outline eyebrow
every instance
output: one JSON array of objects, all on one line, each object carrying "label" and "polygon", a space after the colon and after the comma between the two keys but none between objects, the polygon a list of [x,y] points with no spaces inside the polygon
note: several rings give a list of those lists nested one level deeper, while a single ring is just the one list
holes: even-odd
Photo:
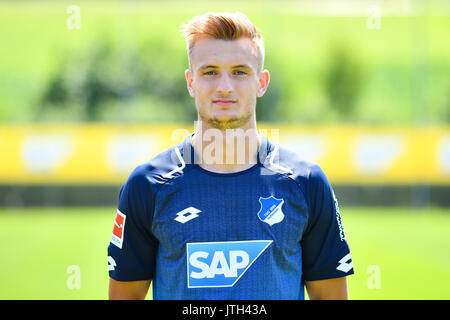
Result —
[{"label": "eyebrow", "polygon": [[[232,69],[243,68],[251,69],[251,67],[249,65],[245,64],[242,64],[238,65],[232,66]],[[214,65],[204,65],[199,68],[199,70],[214,68],[219,68],[218,66]]]},{"label": "eyebrow", "polygon": [[236,65],[232,67],[233,69],[238,68],[245,68],[250,69],[252,68],[248,65],[246,64],[242,64],[240,65]]},{"label": "eyebrow", "polygon": [[205,66],[201,66],[199,69],[199,70],[213,68],[218,68],[218,66],[210,65],[203,65]]}]

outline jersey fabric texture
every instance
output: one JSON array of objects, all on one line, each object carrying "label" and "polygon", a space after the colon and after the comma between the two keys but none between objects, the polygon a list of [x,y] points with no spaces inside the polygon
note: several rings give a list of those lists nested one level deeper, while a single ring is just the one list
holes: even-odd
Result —
[{"label": "jersey fabric texture", "polygon": [[226,300],[239,299],[284,299],[289,300],[304,299],[304,281],[320,280],[345,276],[353,274],[353,266],[336,199],[331,186],[320,167],[277,145],[261,134],[261,142],[258,152],[258,162],[249,169],[239,172],[226,174],[210,172],[200,167],[189,136],[179,143],[134,170],[120,191],[118,210],[112,239],[108,247],[109,276],[119,281],[153,280],[153,299],[222,299]]}]

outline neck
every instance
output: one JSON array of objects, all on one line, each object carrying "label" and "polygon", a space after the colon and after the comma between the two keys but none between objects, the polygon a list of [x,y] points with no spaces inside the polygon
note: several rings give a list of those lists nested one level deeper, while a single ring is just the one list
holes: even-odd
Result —
[{"label": "neck", "polygon": [[209,126],[205,121],[199,120],[197,128],[191,140],[196,156],[200,160],[196,163],[201,167],[209,171],[221,173],[229,173],[242,171],[251,167],[257,163],[257,155],[261,140],[256,128],[256,120],[250,121],[243,127],[237,128],[228,128],[226,129]]}]

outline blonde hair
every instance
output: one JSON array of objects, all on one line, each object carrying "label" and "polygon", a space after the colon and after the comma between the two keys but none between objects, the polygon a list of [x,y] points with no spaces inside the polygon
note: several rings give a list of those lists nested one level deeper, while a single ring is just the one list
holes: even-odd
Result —
[{"label": "blonde hair", "polygon": [[191,67],[190,58],[191,53],[196,41],[201,37],[205,36],[221,40],[235,40],[239,38],[244,37],[251,39],[257,49],[258,67],[258,72],[262,71],[264,63],[264,40],[261,33],[245,14],[240,12],[228,13],[215,13],[209,12],[202,15],[192,18],[187,24],[183,24],[180,28],[180,32],[186,39],[189,62],[189,66]]}]

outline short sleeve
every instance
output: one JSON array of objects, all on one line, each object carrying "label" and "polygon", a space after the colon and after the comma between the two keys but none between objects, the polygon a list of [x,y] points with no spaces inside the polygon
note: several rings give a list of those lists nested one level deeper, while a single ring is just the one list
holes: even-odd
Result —
[{"label": "short sleeve", "polygon": [[118,281],[127,281],[152,280],[154,273],[158,241],[153,235],[151,229],[154,206],[154,195],[150,187],[147,179],[143,176],[131,176],[121,189],[119,197],[118,209],[116,215],[111,240],[108,247],[108,264],[109,276]]},{"label": "short sleeve", "polygon": [[308,191],[309,213],[308,222],[303,235],[302,240],[303,276],[306,281],[321,280],[346,276],[354,273],[352,260],[349,247],[344,232],[341,216],[339,210],[338,203],[333,190],[327,178],[319,166],[314,166],[311,171],[308,182]]}]

